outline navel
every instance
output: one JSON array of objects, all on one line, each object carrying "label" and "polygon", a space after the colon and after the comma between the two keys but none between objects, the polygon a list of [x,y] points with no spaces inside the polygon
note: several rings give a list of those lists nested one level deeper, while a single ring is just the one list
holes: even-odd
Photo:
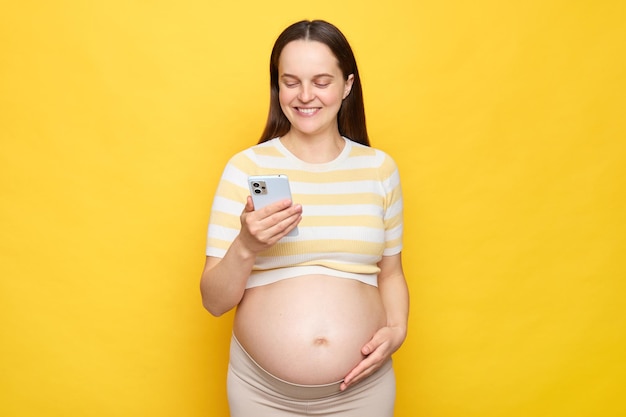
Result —
[{"label": "navel", "polygon": [[329,344],[329,342],[327,338],[323,337],[318,337],[314,339],[313,344],[316,346],[324,346]]}]

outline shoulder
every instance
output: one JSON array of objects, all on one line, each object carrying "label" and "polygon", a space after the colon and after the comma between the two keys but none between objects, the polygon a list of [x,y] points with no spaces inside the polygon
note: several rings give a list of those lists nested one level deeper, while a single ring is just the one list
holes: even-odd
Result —
[{"label": "shoulder", "polygon": [[352,142],[351,145],[352,148],[350,154],[350,158],[360,159],[366,161],[368,166],[380,169],[386,172],[390,172],[397,171],[398,169],[396,162],[388,153],[380,149],[360,144],[356,142]]},{"label": "shoulder", "polygon": [[231,157],[228,162],[228,166],[235,167],[245,171],[249,169],[263,164],[263,160],[267,158],[280,157],[281,153],[276,146],[275,140],[271,140],[247,148],[238,152]]}]

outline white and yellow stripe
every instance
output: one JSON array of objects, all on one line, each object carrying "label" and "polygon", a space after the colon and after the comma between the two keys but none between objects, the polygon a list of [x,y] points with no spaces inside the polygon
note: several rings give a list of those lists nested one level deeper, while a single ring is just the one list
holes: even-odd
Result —
[{"label": "white and yellow stripe", "polygon": [[248,175],[283,174],[289,177],[293,200],[303,206],[303,218],[299,226],[299,236],[286,237],[273,247],[258,256],[247,287],[264,285],[284,279],[309,274],[323,274],[354,279],[377,286],[378,263],[382,257],[397,254],[402,250],[403,211],[400,178],[395,162],[384,152],[348,140],[341,154],[332,162],[321,164],[309,164],[298,159],[287,150],[278,138],[252,147],[234,156],[226,166],[214,198],[208,231],[207,256],[222,257],[239,232],[241,214],[248,194],[247,181]]}]

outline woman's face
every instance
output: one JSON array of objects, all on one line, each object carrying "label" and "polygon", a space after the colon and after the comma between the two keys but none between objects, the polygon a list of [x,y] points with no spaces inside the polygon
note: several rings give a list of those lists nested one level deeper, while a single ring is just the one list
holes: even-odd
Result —
[{"label": "woman's face", "polygon": [[349,94],[354,78],[353,73],[345,80],[336,58],[328,47],[321,42],[313,41],[297,40],[289,43],[284,47],[280,56],[278,68],[279,84],[279,101],[283,112],[291,124],[291,130],[306,136],[313,136],[329,134],[336,135],[338,131],[337,116],[343,100]]}]

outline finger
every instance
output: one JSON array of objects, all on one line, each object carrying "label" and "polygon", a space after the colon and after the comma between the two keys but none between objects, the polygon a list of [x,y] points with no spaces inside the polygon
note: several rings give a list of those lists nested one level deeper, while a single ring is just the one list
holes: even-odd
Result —
[{"label": "finger", "polygon": [[268,205],[262,208],[259,208],[259,212],[262,217],[267,217],[272,215],[283,211],[289,208],[293,205],[292,201],[288,199],[285,199],[278,201]]},{"label": "finger", "polygon": [[355,375],[349,378],[344,379],[340,387],[340,390],[344,390],[351,386],[356,384],[369,376],[378,368],[373,366],[368,368],[367,368]]},{"label": "finger", "polygon": [[[286,229],[291,229],[290,225],[297,225],[301,219],[302,211],[302,206],[298,204],[296,205],[288,205],[284,207],[280,205],[276,207],[279,211],[274,211],[266,212],[265,209],[259,211],[262,221],[270,227],[276,227],[276,234],[281,234],[279,233]],[[268,207],[268,209],[273,209],[274,207]]]},{"label": "finger", "polygon": [[361,350],[363,355],[367,356],[371,354],[374,350],[380,345],[373,341],[369,341],[366,345],[363,346],[362,350]]},{"label": "finger", "polygon": [[385,337],[381,334],[384,328],[375,333],[374,336],[362,347],[361,351],[363,355],[367,356],[376,350],[385,343]]},{"label": "finger", "polygon": [[366,358],[359,363],[356,367],[352,369],[344,379],[343,383],[346,387],[355,383],[372,373],[372,369],[375,369],[375,360],[371,358]]},{"label": "finger", "polygon": [[244,212],[251,212],[255,210],[254,204],[251,196],[248,196],[246,202],[244,209]]},{"label": "finger", "polygon": [[294,213],[285,218],[274,225],[269,231],[272,231],[273,235],[278,240],[290,233],[294,229],[296,228],[302,219],[301,213]]}]

